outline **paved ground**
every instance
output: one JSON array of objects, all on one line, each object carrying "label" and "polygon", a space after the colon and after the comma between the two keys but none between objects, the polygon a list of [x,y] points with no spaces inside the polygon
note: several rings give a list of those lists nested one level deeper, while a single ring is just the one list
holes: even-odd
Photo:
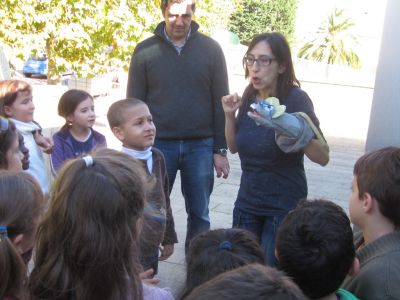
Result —
[{"label": "paved ground", "polygon": [[[305,160],[305,165],[309,188],[309,198],[324,198],[334,201],[340,205],[347,211],[348,205],[347,201],[350,191],[353,165],[357,158],[363,154],[365,141],[365,136],[367,123],[351,116],[337,118],[337,115],[327,113],[320,117],[322,129],[329,133],[327,139],[330,146],[330,163],[324,168]],[[184,252],[184,239],[186,231],[186,214],[183,199],[180,192],[180,180],[178,176],[171,195],[172,205],[178,237],[180,242],[176,245],[174,254],[165,262],[161,262],[158,276],[161,280],[160,286],[169,286],[177,296],[184,282],[185,273]],[[231,167],[231,172],[228,179],[216,179],[213,193],[211,197],[210,212],[212,228],[226,228],[231,226],[232,211],[238,188],[241,172],[239,159],[237,155],[229,155]],[[59,97],[66,90],[66,86],[47,86],[40,82],[34,82],[34,99],[36,106],[35,119],[50,133],[63,124],[63,119],[57,116],[56,109]],[[336,89],[329,86],[325,88],[319,84],[307,83],[307,90],[313,99],[318,98],[325,100],[317,102],[316,109],[318,115],[319,107],[325,111],[329,111],[329,105],[336,106],[334,102],[336,95],[331,93],[326,93],[327,89],[339,91],[344,102],[352,103],[364,99],[368,106],[372,99],[372,91],[364,89],[359,89],[352,87],[340,87]],[[114,90],[110,96],[96,98],[95,102],[98,118],[96,122],[95,129],[105,134],[110,148],[119,149],[121,145],[113,136],[108,127],[106,116],[109,105],[116,100],[124,98],[124,90]],[[367,107],[362,115],[357,116],[363,120],[368,120]],[[344,126],[348,128],[346,133],[353,138],[343,138]]]}]

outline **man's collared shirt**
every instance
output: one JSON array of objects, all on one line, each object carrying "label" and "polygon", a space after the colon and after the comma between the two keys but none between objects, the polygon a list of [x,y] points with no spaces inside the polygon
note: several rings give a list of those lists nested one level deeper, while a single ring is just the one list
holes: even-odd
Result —
[{"label": "man's collared shirt", "polygon": [[166,27],[164,27],[164,34],[166,38],[174,47],[180,56],[180,54],[189,37],[191,33],[191,27],[189,27],[189,30],[185,39],[183,43],[184,44],[179,45],[175,44],[172,40],[168,35],[166,31]]}]

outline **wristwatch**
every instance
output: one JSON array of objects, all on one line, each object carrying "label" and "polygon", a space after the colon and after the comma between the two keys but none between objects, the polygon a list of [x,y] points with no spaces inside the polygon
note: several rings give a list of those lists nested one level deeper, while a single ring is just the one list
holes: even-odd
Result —
[{"label": "wristwatch", "polygon": [[214,149],[213,152],[214,154],[218,154],[224,157],[228,156],[227,155],[227,151],[228,152],[226,148],[221,148],[219,149]]}]

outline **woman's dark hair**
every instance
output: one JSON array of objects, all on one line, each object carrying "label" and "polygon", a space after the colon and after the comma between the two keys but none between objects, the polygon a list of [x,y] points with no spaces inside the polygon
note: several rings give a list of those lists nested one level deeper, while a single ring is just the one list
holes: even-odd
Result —
[{"label": "woman's dark hair", "polygon": [[139,253],[137,242],[139,236],[140,224],[147,190],[145,182],[142,164],[126,154],[110,149],[100,149],[92,158],[92,163],[79,158],[66,163],[55,180],[51,195],[50,206],[38,230],[35,261],[35,266],[30,277],[29,287],[33,299],[122,299],[142,299],[142,284],[139,274],[141,269],[138,257]]},{"label": "woman's dark hair", "polygon": [[[254,36],[247,49],[245,56],[260,42],[266,42],[270,46],[272,53],[279,64],[285,66],[285,71],[281,74],[279,74],[277,85],[277,93],[276,97],[279,99],[284,99],[292,87],[296,86],[300,87],[300,81],[296,78],[290,49],[289,45],[285,37],[281,33],[277,32],[271,32],[269,33],[264,33]],[[248,78],[249,72],[243,58],[243,65],[245,69],[245,78]]]},{"label": "woman's dark hair", "polygon": [[245,230],[237,228],[232,228],[228,229],[221,229],[211,230],[201,233],[193,239],[190,243],[186,259],[187,268],[186,283],[186,288],[182,294],[182,298],[189,294],[194,288],[224,272],[252,263],[257,263],[264,264],[264,258],[262,250],[256,238],[249,232]]}]

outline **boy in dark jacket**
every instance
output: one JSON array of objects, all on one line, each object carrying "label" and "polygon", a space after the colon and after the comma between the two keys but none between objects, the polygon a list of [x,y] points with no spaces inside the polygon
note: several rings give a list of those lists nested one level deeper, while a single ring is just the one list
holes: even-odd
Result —
[{"label": "boy in dark jacket", "polygon": [[276,244],[276,254],[281,267],[297,284],[310,299],[324,299],[355,300],[359,299],[348,291],[339,288],[349,271],[356,272],[358,268],[358,261],[355,257],[355,249],[353,243],[353,234],[349,218],[341,207],[331,201],[323,200],[315,200],[313,201],[305,201],[287,215],[281,224],[278,230]]},{"label": "boy in dark jacket", "polygon": [[353,175],[352,192],[349,200],[350,220],[361,230],[355,234],[354,242],[360,263],[360,272],[353,276],[348,276],[342,286],[349,290],[361,299],[400,299],[400,193],[400,147],[387,147],[364,155],[355,162]]},{"label": "boy in dark jacket", "polygon": [[[141,262],[144,270],[152,268],[156,275],[158,268],[158,260],[164,260],[173,254],[174,247],[174,243],[177,243],[177,236],[174,227],[174,222],[170,203],[168,178],[163,154],[157,149],[153,147],[156,131],[156,129],[147,105],[143,101],[131,98],[118,101],[112,104],[109,109],[107,116],[110,127],[115,136],[123,143],[122,151],[143,162],[143,166],[147,172],[149,180],[154,180],[154,184],[147,198],[147,204],[144,211],[144,222],[141,239]],[[159,257],[159,249],[161,253]]]}]

